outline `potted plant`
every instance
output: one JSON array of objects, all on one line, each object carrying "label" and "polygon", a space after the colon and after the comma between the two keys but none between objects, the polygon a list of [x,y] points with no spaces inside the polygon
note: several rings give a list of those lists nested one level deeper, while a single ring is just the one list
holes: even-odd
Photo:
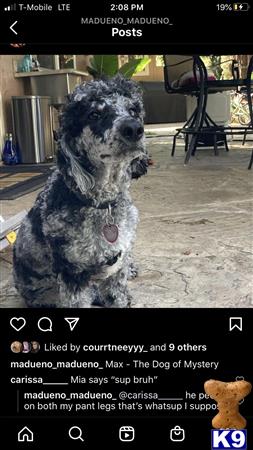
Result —
[{"label": "potted plant", "polygon": [[135,74],[142,71],[150,62],[150,58],[146,56],[139,58],[129,58],[129,61],[120,67],[118,55],[93,55],[90,59],[87,69],[90,75],[95,79],[101,78],[102,76],[112,77],[118,73],[120,73],[127,78],[131,78]]}]

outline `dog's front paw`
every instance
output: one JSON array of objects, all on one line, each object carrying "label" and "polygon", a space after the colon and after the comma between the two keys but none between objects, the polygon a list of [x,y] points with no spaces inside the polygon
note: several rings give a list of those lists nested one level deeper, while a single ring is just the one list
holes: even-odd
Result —
[{"label": "dog's front paw", "polygon": [[98,306],[106,308],[129,308],[131,305],[132,297],[129,293],[125,294],[120,293],[117,295],[118,294],[112,295],[113,294],[101,295],[97,290],[95,294],[95,291],[93,294],[93,298],[92,305],[94,306]]},{"label": "dog's front paw", "polygon": [[129,264],[128,277],[129,280],[133,279],[137,277],[138,277],[139,271],[137,264],[136,266],[133,262]]},{"label": "dog's front paw", "polygon": [[121,268],[122,266],[123,256],[122,258],[121,251],[113,260],[104,265],[100,267],[99,271],[95,274],[92,275],[90,279],[91,282],[97,282],[105,280],[117,274]]},{"label": "dog's front paw", "polygon": [[131,307],[132,297],[129,292],[127,292],[123,294],[123,293],[116,296],[111,304],[111,307],[118,308],[129,308]]}]

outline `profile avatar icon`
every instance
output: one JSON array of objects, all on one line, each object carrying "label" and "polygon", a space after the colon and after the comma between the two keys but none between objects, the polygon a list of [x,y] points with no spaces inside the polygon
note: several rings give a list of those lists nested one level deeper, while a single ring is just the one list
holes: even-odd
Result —
[{"label": "profile avatar icon", "polygon": [[22,343],[18,341],[14,341],[13,343],[12,341],[11,348],[10,346],[12,352],[15,353],[21,353],[23,351],[23,347]]},{"label": "profile avatar icon", "polygon": [[23,341],[23,346],[22,353],[29,353],[31,350],[31,344],[27,341]]},{"label": "profile avatar icon", "polygon": [[35,353],[34,354],[39,352],[40,348],[40,346],[39,342],[35,341],[31,341],[31,353]]}]

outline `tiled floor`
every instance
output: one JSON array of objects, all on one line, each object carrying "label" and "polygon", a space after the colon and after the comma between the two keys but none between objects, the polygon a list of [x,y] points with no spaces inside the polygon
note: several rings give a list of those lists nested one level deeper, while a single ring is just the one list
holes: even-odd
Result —
[{"label": "tiled floor", "polygon": [[[140,222],[134,251],[136,259],[140,267],[140,276],[129,283],[134,297],[133,307],[253,307],[253,262],[252,255],[253,203],[252,198],[253,188],[252,179],[253,171],[247,170],[250,154],[250,146],[242,148],[238,142],[231,143],[231,151],[227,153],[221,149],[220,155],[215,157],[211,149],[200,149],[187,167],[183,163],[184,158],[183,143],[179,142],[175,157],[170,158],[171,139],[154,137],[148,140],[149,150],[155,163],[149,170],[148,175],[133,183],[132,190],[133,199],[140,212]],[[13,286],[11,274],[11,249],[1,254],[1,280],[0,307],[23,306],[23,302],[17,295]],[[29,209],[38,193],[34,192],[16,200],[2,202],[1,213],[5,218],[23,209]]]}]

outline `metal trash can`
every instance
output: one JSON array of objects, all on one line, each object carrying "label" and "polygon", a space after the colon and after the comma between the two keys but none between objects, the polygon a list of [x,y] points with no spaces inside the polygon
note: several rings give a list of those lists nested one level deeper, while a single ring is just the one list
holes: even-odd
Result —
[{"label": "metal trash can", "polygon": [[12,96],[12,112],[15,141],[19,148],[22,163],[40,163],[50,161],[54,155],[53,144],[50,104],[51,98],[48,96]]}]

